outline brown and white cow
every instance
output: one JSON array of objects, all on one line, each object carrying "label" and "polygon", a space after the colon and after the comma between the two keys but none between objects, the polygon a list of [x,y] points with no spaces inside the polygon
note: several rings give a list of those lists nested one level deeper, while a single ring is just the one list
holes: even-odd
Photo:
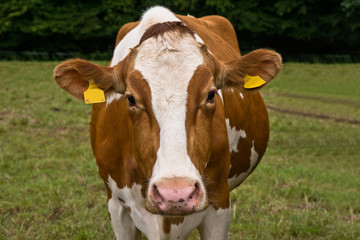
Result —
[{"label": "brown and white cow", "polygon": [[266,150],[269,134],[267,110],[257,89],[246,89],[244,75],[259,76],[268,83],[278,74],[281,68],[281,56],[271,50],[256,50],[241,57],[235,32],[228,20],[218,16],[196,17],[175,15],[164,7],[155,7],[148,10],[140,21],[126,24],[119,31],[113,58],[108,68],[77,59],[64,62],[56,67],[54,74],[57,84],[72,95],[82,100],[90,81],[105,91],[106,102],[93,105],[90,128],[91,142],[99,173],[105,183],[108,194],[108,209],[116,239],[141,239],[140,231],[150,239],[183,239],[195,228],[199,229],[202,239],[227,239],[230,222],[230,191],[240,184],[255,168]]}]

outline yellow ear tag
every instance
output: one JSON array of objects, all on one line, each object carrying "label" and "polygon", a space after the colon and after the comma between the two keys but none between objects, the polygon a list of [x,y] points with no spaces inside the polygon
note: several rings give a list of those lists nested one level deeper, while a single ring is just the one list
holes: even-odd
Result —
[{"label": "yellow ear tag", "polygon": [[84,99],[86,104],[90,104],[97,103],[105,102],[105,100],[104,91],[98,88],[96,84],[94,83],[89,82],[89,87],[84,93]]},{"label": "yellow ear tag", "polygon": [[250,89],[259,87],[265,84],[266,82],[259,76],[251,76],[246,74],[244,77],[245,85],[244,83],[244,88],[246,89]]}]

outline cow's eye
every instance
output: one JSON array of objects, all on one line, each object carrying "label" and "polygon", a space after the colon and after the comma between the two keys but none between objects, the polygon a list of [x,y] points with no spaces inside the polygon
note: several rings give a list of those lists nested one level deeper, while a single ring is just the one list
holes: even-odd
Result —
[{"label": "cow's eye", "polygon": [[206,103],[213,103],[215,99],[216,90],[212,90],[214,91],[210,91],[208,94],[206,101]]},{"label": "cow's eye", "polygon": [[129,104],[130,107],[135,106],[136,106],[136,101],[133,95],[131,95],[127,96],[127,97]]}]

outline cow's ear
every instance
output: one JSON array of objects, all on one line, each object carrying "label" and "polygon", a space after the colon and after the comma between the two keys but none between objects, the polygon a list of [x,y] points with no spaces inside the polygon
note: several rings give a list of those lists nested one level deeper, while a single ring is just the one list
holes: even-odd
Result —
[{"label": "cow's ear", "polygon": [[125,93],[125,85],[122,76],[122,70],[121,63],[114,67],[107,67],[100,65],[91,63],[85,60],[79,59],[72,59],[64,62],[58,65],[54,70],[54,78],[57,84],[66,91],[78,99],[84,99],[84,92],[89,88],[89,82],[95,83],[99,88],[105,91],[110,89],[120,93]]},{"label": "cow's ear", "polygon": [[248,54],[239,58],[223,63],[221,67],[222,71],[221,78],[217,78],[220,83],[215,84],[221,88],[226,87],[233,87],[238,88],[242,91],[249,91],[258,90],[263,87],[275,78],[280,71],[282,66],[282,61],[281,56],[277,53],[270,50],[260,49],[251,52]]}]

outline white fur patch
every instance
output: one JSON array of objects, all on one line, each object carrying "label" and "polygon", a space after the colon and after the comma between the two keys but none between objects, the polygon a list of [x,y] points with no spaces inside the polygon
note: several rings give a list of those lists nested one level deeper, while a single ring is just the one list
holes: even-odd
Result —
[{"label": "white fur patch", "polygon": [[[133,222],[137,228],[142,232],[150,239],[160,239],[160,233],[161,228],[159,228],[157,216],[150,213],[145,209],[145,200],[142,196],[141,191],[141,185],[135,184],[130,188],[126,187],[122,189],[118,188],[117,184],[109,175],[107,183],[112,192],[112,197],[108,203],[108,207],[111,218],[112,225],[116,236],[123,236],[129,231],[129,227]],[[124,201],[127,207],[131,209],[130,218],[128,219],[124,219],[118,220],[121,216],[121,212],[124,211],[123,204],[120,200],[121,199]]]},{"label": "white fur patch", "polygon": [[223,103],[223,98],[221,89],[219,89],[217,90],[219,97],[220,95],[220,97]]},{"label": "white fur patch", "polygon": [[200,225],[203,220],[204,222],[204,217],[207,213],[209,210],[209,208],[204,211],[192,214],[184,217],[184,222],[178,225],[175,224],[171,225],[170,233],[168,234],[162,233],[160,240],[161,239],[172,239],[176,240],[178,239],[185,240],[188,235],[198,226]]},{"label": "white fur patch", "polygon": [[167,22],[172,21],[180,21],[170,10],[164,7],[160,6],[154,6],[147,10],[142,17],[141,21],[142,27],[142,28],[147,29],[151,26],[157,23]]},{"label": "white fur patch", "polygon": [[[204,41],[200,38],[201,37],[196,34],[195,35],[195,40],[196,38],[197,42],[204,44]],[[210,50],[209,52],[211,53]]]},{"label": "white fur patch", "polygon": [[244,99],[244,97],[242,93],[241,92],[239,93],[241,98]]},{"label": "white fur patch", "polygon": [[194,228],[200,226],[200,230],[202,234],[202,239],[217,240],[224,240],[228,239],[228,235],[231,219],[231,208],[215,210],[213,206],[209,206],[205,211],[193,214],[185,217],[183,223],[178,225],[171,225],[171,229],[170,234],[165,234],[161,236],[161,239],[175,239],[173,240],[181,239],[185,239],[187,235],[191,233]]},{"label": "white fur patch", "polygon": [[215,210],[211,205],[208,210],[203,223],[200,227],[200,231],[201,233],[202,239],[213,239],[215,240],[220,239],[224,240],[229,239],[228,236],[229,229],[231,221],[231,207],[230,207],[226,209],[221,209]]},{"label": "white fur patch", "polygon": [[112,227],[117,240],[123,239],[127,239],[131,240],[135,238],[136,232],[136,228],[127,211],[121,204],[119,200],[114,196],[108,201],[108,211],[110,215]]},{"label": "white fur patch", "polygon": [[119,100],[122,96],[123,95],[115,92],[109,92],[108,94],[107,92],[106,99],[106,106],[107,106],[114,101],[115,101]]},{"label": "white fur patch", "polygon": [[237,146],[240,139],[241,138],[246,138],[246,133],[245,131],[240,129],[241,130],[236,130],[236,127],[231,127],[229,119],[226,119],[226,123],[228,135],[229,142],[230,152],[238,152]]},{"label": "white fur patch", "polygon": [[250,166],[246,172],[241,173],[238,175],[234,176],[228,180],[230,190],[232,190],[233,189],[247,177],[253,169],[258,160],[259,154],[256,152],[254,144],[254,140],[252,143],[252,145],[250,159]]}]

